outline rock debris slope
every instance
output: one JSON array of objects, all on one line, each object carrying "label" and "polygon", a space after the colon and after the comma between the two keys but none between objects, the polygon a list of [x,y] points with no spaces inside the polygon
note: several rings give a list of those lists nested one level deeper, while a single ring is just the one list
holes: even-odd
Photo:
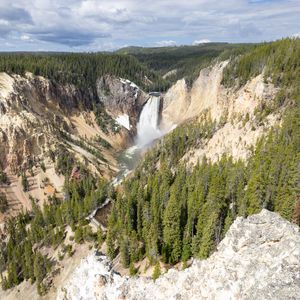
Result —
[{"label": "rock debris slope", "polygon": [[263,209],[259,214],[251,216],[246,219],[238,218],[231,227],[223,241],[219,245],[217,250],[209,259],[202,261],[195,260],[190,268],[180,271],[172,269],[155,281],[151,279],[140,277],[134,278],[122,277],[112,271],[110,264],[105,257],[98,258],[94,255],[83,260],[68,282],[59,291],[57,299],[80,299],[84,295],[85,299],[188,299],[300,299],[300,239],[299,228],[285,220],[275,213]]}]

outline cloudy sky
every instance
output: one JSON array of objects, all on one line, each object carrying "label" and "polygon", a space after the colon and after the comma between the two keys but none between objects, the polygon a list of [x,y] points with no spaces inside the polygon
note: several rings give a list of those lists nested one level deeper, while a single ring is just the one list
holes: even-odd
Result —
[{"label": "cloudy sky", "polygon": [[255,42],[272,40],[291,35],[300,36],[300,0],[177,0],[79,0],[0,0],[0,51],[19,51],[23,50],[46,51],[92,51],[113,50],[127,45],[150,46],[156,46],[190,44],[210,41],[245,42]]}]

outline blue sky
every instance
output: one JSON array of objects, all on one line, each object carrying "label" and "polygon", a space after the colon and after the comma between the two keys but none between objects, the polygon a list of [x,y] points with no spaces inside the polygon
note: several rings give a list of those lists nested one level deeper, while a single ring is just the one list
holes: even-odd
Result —
[{"label": "blue sky", "polygon": [[146,46],[155,46],[193,44],[210,41],[217,42],[223,41],[230,42],[256,42],[273,40],[288,36],[300,36],[300,0],[178,0],[105,0],[63,0],[0,0],[0,51],[95,51],[112,50],[129,45]]}]

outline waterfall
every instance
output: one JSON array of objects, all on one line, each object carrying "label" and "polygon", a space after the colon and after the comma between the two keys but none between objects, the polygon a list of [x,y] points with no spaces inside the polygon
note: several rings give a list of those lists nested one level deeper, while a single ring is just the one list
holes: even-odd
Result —
[{"label": "waterfall", "polygon": [[158,127],[159,118],[160,96],[151,95],[147,102],[144,106],[140,115],[139,121],[137,125],[137,141],[136,139],[137,146],[141,148],[152,142],[155,139],[161,136],[162,134]]},{"label": "waterfall", "polygon": [[113,185],[115,186],[119,185],[122,181],[134,168],[139,160],[139,159],[144,148],[157,138],[161,137],[163,134],[158,127],[159,119],[160,97],[157,93],[152,93],[149,98],[147,102],[144,106],[140,115],[139,121],[137,125],[137,136],[135,141],[135,145],[122,152],[118,159],[120,171],[112,182]]}]

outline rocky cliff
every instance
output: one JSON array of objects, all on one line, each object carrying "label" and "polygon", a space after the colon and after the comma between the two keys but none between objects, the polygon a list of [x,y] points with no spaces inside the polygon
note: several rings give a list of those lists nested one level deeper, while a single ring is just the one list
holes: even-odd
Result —
[{"label": "rocky cliff", "polygon": [[[113,176],[117,170],[116,152],[127,146],[133,134],[123,126],[119,126],[114,118],[123,113],[128,114],[134,127],[145,96],[135,84],[107,77],[103,87],[98,81],[97,90],[99,97],[90,90],[77,87],[71,84],[59,84],[42,77],[27,73],[23,76],[0,73],[0,170],[5,170],[9,177],[11,185],[0,185],[0,191],[5,193],[12,209],[15,213],[23,207],[30,209],[29,195],[42,201],[52,194],[61,190],[64,181],[62,176],[58,175],[55,169],[55,159],[59,154],[62,147],[79,161],[87,166],[93,173],[108,177]],[[30,189],[29,193],[24,193],[21,185],[20,172],[25,172],[29,179]],[[41,165],[45,165],[46,170],[41,170]],[[109,97],[105,94],[110,87]],[[96,103],[98,110],[94,108]]]},{"label": "rocky cliff", "polygon": [[97,80],[97,92],[99,99],[103,102],[106,109],[110,115],[117,119],[118,117],[123,116],[128,116],[129,123],[128,127],[132,129],[133,133],[136,134],[136,127],[139,117],[141,111],[143,106],[149,97],[146,93],[141,90],[137,85],[130,81],[125,79],[115,77],[110,75],[105,75],[107,76],[102,77]]},{"label": "rocky cliff", "polygon": [[224,153],[231,155],[236,159],[242,159],[246,160],[250,152],[249,150],[266,131],[273,126],[280,123],[280,114],[271,114],[262,117],[258,114],[276,97],[277,89],[269,82],[264,82],[263,73],[252,79],[239,89],[233,88],[226,88],[222,85],[223,71],[229,61],[224,61],[201,70],[199,76],[189,89],[184,79],[180,80],[170,88],[164,96],[161,123],[162,130],[167,131],[179,124],[187,120],[195,118],[205,114],[214,121],[221,124],[211,139],[206,141],[205,145],[200,149],[193,149],[184,157],[194,165],[204,154],[213,161],[217,161]]},{"label": "rocky cliff", "polygon": [[258,214],[245,218],[238,218],[230,228],[217,250],[209,259],[201,261],[195,259],[192,266],[182,271],[171,269],[155,281],[144,277],[122,277],[113,271],[109,262],[105,257],[99,257],[91,255],[84,259],[68,281],[59,290],[57,299],[117,299],[235,299],[300,299],[300,240],[299,227],[288,222],[275,213],[264,210]]}]

